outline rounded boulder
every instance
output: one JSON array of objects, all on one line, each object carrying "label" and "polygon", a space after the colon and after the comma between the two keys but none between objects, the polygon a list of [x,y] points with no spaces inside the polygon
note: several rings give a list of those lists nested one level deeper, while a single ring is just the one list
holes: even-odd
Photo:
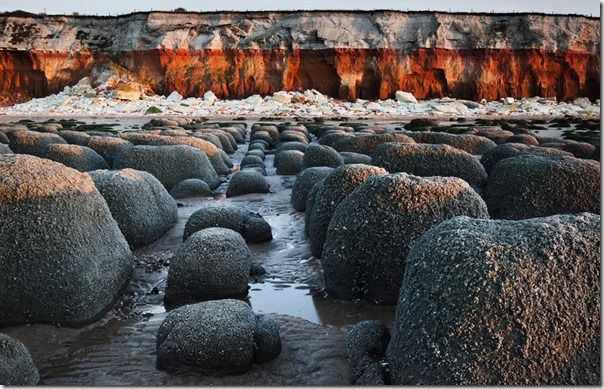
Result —
[{"label": "rounded boulder", "polygon": [[226,193],[226,197],[231,197],[254,193],[270,193],[270,186],[267,180],[261,173],[251,170],[244,170],[235,174],[230,178]]},{"label": "rounded boulder", "polygon": [[88,175],[49,160],[25,155],[1,155],[0,160],[0,255],[0,284],[4,287],[0,297],[0,325],[31,323],[46,323],[78,326],[89,323],[104,313],[119,295],[133,268],[134,258],[105,201]]},{"label": "rounded boulder", "polygon": [[519,221],[497,220],[481,220],[464,217],[453,218],[431,229],[415,242],[408,256],[387,356],[390,367],[392,383],[396,385],[594,385],[600,384],[600,215],[585,214],[563,215]]},{"label": "rounded boulder", "polygon": [[379,146],[372,155],[372,164],[384,168],[390,172],[403,172],[418,176],[448,176],[461,178],[473,185],[481,186],[487,182],[487,173],[477,158],[466,152],[447,145],[417,144],[387,143]]},{"label": "rounded boulder", "polygon": [[328,227],[332,218],[333,213],[341,202],[360,185],[372,176],[388,174],[385,169],[373,166],[354,164],[349,165],[344,165],[337,168],[325,178],[320,190],[316,194],[314,203],[310,212],[307,207],[308,219],[308,231],[312,253],[315,257],[320,258],[322,254]]},{"label": "rounded boulder", "polygon": [[177,306],[192,302],[215,299],[234,298],[244,298],[248,292],[248,280],[250,272],[250,252],[243,237],[238,233],[230,229],[222,228],[207,228],[196,232],[187,238],[171,260],[168,275],[165,299],[166,305]]},{"label": "rounded boulder", "polygon": [[563,157],[544,157],[529,155],[522,155],[506,159],[496,164],[494,169],[489,178],[485,196],[491,217],[499,219],[525,219],[565,213],[574,213],[585,212],[600,213],[600,165],[597,161]]},{"label": "rounded boulder", "polygon": [[455,216],[464,215],[480,218],[489,218],[487,207],[478,194],[462,179],[450,177],[420,177],[400,173],[369,178],[338,205],[329,224],[322,257],[322,261],[327,292],[339,298],[350,299],[363,298],[372,303],[389,305],[396,304],[401,281],[405,270],[406,257],[412,242],[434,225]]},{"label": "rounded boulder", "polygon": [[153,175],[165,186],[167,190],[171,190],[175,185],[185,179],[192,178],[196,178],[204,180],[213,189],[217,188],[220,183],[219,177],[205,154],[199,150],[189,146],[179,145],[172,146],[136,146],[128,148],[119,153],[114,162],[114,168],[118,169],[131,168],[136,170],[147,171]]},{"label": "rounded boulder", "polygon": [[107,203],[114,219],[116,220],[124,236],[132,248],[136,248],[144,246],[157,240],[173,225],[177,217],[177,206],[175,201],[157,179],[149,173],[130,169],[125,169],[116,171],[104,170],[93,171],[89,173],[99,191]]},{"label": "rounded boulder", "polygon": [[242,235],[246,242],[251,243],[260,243],[272,240],[272,234],[270,225],[264,219],[261,215],[244,209],[233,206],[215,205],[211,205],[202,208],[193,213],[186,223],[182,240],[186,240],[189,236],[198,231],[206,228],[215,227],[219,227],[231,229]]}]

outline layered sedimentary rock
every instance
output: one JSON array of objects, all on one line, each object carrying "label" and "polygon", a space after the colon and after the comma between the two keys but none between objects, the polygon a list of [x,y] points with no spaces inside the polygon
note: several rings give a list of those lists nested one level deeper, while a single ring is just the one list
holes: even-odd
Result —
[{"label": "layered sedimentary rock", "polygon": [[293,12],[137,13],[115,17],[71,16],[45,16],[16,14],[0,15],[0,93],[6,102],[31,98],[54,93],[88,75],[96,64],[113,61],[129,70],[156,93],[167,94],[174,90],[185,96],[201,96],[210,89],[220,98],[242,98],[256,93],[264,95],[280,90],[316,89],[324,94],[349,100],[393,97],[396,90],[407,90],[421,99],[445,96],[478,100],[484,98],[491,100],[503,97],[553,96],[565,100],[583,96],[594,99],[598,97],[600,74],[600,20],[591,17],[532,14],[457,14],[430,12],[365,11],[291,11]]}]

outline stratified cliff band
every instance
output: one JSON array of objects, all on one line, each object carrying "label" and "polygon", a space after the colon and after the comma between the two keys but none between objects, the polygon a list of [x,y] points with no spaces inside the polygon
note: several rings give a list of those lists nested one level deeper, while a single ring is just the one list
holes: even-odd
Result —
[{"label": "stratified cliff band", "polygon": [[465,14],[426,12],[369,11],[291,11],[293,12],[137,13],[115,17],[71,16],[46,16],[15,14],[0,15],[0,94],[4,103],[20,101],[55,93],[89,75],[96,65],[109,61],[115,62],[130,71],[156,94],[167,94],[175,90],[184,96],[199,96],[211,89],[219,98],[241,98],[257,93],[263,95],[282,90],[315,89],[330,96],[347,100],[389,98],[398,90],[410,91],[419,99],[447,96],[477,100],[505,97],[555,96],[562,101],[584,96],[595,100],[600,94],[600,21],[596,17],[531,14]]}]

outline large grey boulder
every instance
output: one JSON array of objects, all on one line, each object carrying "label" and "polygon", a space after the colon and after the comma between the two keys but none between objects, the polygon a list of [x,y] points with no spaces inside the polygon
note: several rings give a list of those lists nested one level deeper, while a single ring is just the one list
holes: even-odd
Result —
[{"label": "large grey boulder", "polygon": [[276,168],[276,173],[280,175],[295,175],[302,171],[304,154],[302,152],[295,150],[284,150],[276,153],[274,159],[274,165],[277,169]]},{"label": "large grey boulder", "polygon": [[405,132],[406,135],[414,139],[417,143],[440,144],[445,144],[467,152],[474,155],[482,155],[498,145],[495,142],[485,137],[468,134],[452,134],[441,132],[428,132]]},{"label": "large grey boulder", "polygon": [[209,186],[205,181],[198,179],[190,178],[192,179],[186,179],[182,181],[177,184],[171,189],[170,194],[173,198],[178,199],[194,197],[206,197],[211,195],[211,190]]},{"label": "large grey boulder", "polygon": [[186,223],[183,236],[184,241],[195,232],[206,228],[215,227],[219,227],[231,229],[241,234],[247,243],[260,243],[272,240],[272,234],[270,225],[264,219],[261,215],[244,209],[233,206],[217,205],[211,205],[202,208],[192,214]]},{"label": "large grey boulder", "polygon": [[204,153],[190,146],[178,145],[172,146],[136,146],[128,148],[119,153],[114,162],[114,168],[118,169],[131,168],[137,170],[147,171],[153,175],[165,186],[167,190],[171,190],[173,186],[185,179],[190,178],[197,178],[206,181],[212,190],[217,188],[220,183],[220,179]]},{"label": "large grey boulder", "polygon": [[339,204],[343,200],[355,189],[369,178],[376,175],[384,175],[388,173],[385,169],[373,166],[354,164],[339,166],[326,178],[322,185],[320,190],[316,195],[312,210],[305,211],[309,214],[308,223],[308,231],[312,253],[315,257],[320,258],[322,254],[328,227],[334,212]]},{"label": "large grey boulder", "polygon": [[430,230],[415,242],[408,256],[389,347],[387,353],[393,385],[596,385],[600,383],[600,215],[585,214],[563,215],[519,221],[495,220],[479,220],[461,216],[444,222]]},{"label": "large grey boulder", "polygon": [[297,211],[304,212],[306,208],[306,201],[309,193],[315,183],[327,177],[333,170],[333,168],[325,166],[313,167],[305,169],[296,176],[296,180],[292,189],[291,198],[291,202],[293,206]]},{"label": "large grey boulder", "polygon": [[47,148],[48,145],[57,143],[62,144],[68,144],[65,140],[58,135],[51,133],[44,133],[33,131],[17,131],[11,134],[9,146],[14,153],[23,154],[28,154],[40,157],[45,157]]},{"label": "large grey boulder", "polygon": [[105,160],[91,148],[83,146],[68,144],[52,144],[47,147],[45,157],[54,161],[59,162],[68,167],[70,167],[82,172],[100,169],[109,169],[109,166]]},{"label": "large grey boulder", "polygon": [[254,334],[256,325],[256,318],[251,308],[243,301],[226,299],[186,305],[171,311],[161,325],[158,331],[156,344],[158,369],[167,370],[172,370],[182,365],[196,368],[207,374],[229,374],[246,372],[251,366],[253,361]]},{"label": "large grey boulder", "polygon": [[[270,318],[258,320],[249,305],[240,300],[226,299],[204,302],[183,306],[170,312],[158,330],[156,347],[158,367],[163,370],[169,370],[184,366],[192,367],[204,373],[217,375],[242,373],[250,369],[254,361],[258,362],[267,361],[266,344],[279,335],[273,332],[279,328],[275,325],[269,326]],[[265,333],[257,333],[260,327]],[[276,357],[274,352],[269,356]]]},{"label": "large grey boulder", "polygon": [[196,148],[205,154],[209,160],[216,173],[224,175],[232,173],[226,164],[220,151],[215,145],[202,139],[191,137],[185,137],[181,136],[177,137],[167,136],[162,136],[149,144],[154,145],[184,145]]},{"label": "large grey boulder", "polygon": [[121,138],[115,137],[93,136],[87,141],[86,146],[94,150],[105,159],[106,162],[111,166],[113,166],[115,158],[119,153],[128,148],[134,145],[130,142]]},{"label": "large grey boulder", "polygon": [[267,180],[262,174],[252,170],[244,170],[235,174],[230,178],[226,193],[226,197],[231,197],[254,193],[270,193],[270,186]]},{"label": "large grey boulder", "polygon": [[343,157],[334,149],[328,146],[326,146],[311,144],[308,147],[304,153],[302,169],[313,167],[325,166],[330,167],[336,167],[344,164]]},{"label": "large grey boulder", "polygon": [[39,380],[39,374],[30,354],[26,347],[19,341],[4,334],[0,334],[0,385],[11,386],[23,385],[24,386],[33,386],[37,384]]},{"label": "large grey boulder", "polygon": [[116,220],[124,236],[132,248],[136,248],[144,246],[157,240],[173,225],[177,217],[177,206],[174,199],[154,176],[147,172],[130,169],[125,169],[116,171],[104,170],[93,171],[89,173],[99,191],[107,203],[114,219]]},{"label": "large grey boulder", "polygon": [[304,153],[309,146],[308,144],[294,141],[290,141],[292,142],[286,142],[279,145],[275,150],[275,154],[277,154],[283,151],[292,150],[299,151],[303,153]]},{"label": "large grey boulder", "polygon": [[487,173],[477,158],[466,152],[447,145],[386,143],[379,146],[372,155],[372,164],[384,168],[390,172],[403,172],[419,176],[448,176],[461,178],[471,184],[481,186],[487,182]]},{"label": "large grey boulder", "polygon": [[344,164],[367,164],[367,165],[371,164],[371,156],[364,154],[357,153],[351,152],[340,152],[340,154],[343,158]]},{"label": "large grey boulder", "polygon": [[480,161],[485,168],[487,174],[491,174],[495,166],[499,161],[516,156],[523,155],[532,155],[546,157],[552,157],[565,156],[572,157],[572,154],[568,152],[552,148],[529,146],[518,143],[509,143],[496,146],[483,155]]},{"label": "large grey boulder", "polygon": [[396,142],[403,143],[416,143],[413,139],[404,134],[396,133],[398,134],[380,134],[363,136],[349,137],[345,137],[333,143],[333,148],[340,152],[353,152],[362,154],[371,155],[377,146],[384,143]]},{"label": "large grey boulder", "polygon": [[90,135],[84,132],[80,131],[67,130],[63,130],[58,133],[67,143],[76,145],[87,146],[87,143],[90,141],[91,137]]},{"label": "large grey boulder", "polygon": [[222,228],[205,228],[189,236],[171,260],[168,275],[165,299],[166,305],[175,306],[206,300],[229,298],[244,298],[248,292],[248,280],[250,272],[250,252],[243,237],[238,233],[230,229]]},{"label": "large grey boulder", "polygon": [[0,295],[0,326],[27,323],[48,323],[75,326],[90,323],[111,306],[129,277],[134,263],[129,247],[103,198],[88,175],[49,160],[23,155],[0,155],[0,258],[0,284],[2,288]]},{"label": "large grey boulder", "polygon": [[596,161],[562,157],[542,157],[530,155],[523,155],[515,157],[508,158],[496,164],[494,169],[489,178],[485,197],[492,218],[513,219],[524,219],[564,213],[574,213],[585,212],[600,213],[600,164]]},{"label": "large grey boulder", "polygon": [[[413,241],[434,225],[455,216],[464,215],[480,218],[488,218],[487,207],[478,194],[462,179],[450,177],[420,177],[399,173],[369,178],[337,206],[329,225],[322,255],[322,262],[327,292],[339,298],[350,299],[363,298],[373,303],[390,305],[396,303],[401,282],[405,269],[406,256]],[[318,210],[316,204],[313,214]]]}]

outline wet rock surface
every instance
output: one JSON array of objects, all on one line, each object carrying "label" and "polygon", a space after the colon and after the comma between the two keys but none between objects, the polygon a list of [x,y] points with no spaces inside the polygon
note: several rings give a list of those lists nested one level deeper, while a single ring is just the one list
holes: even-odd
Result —
[{"label": "wet rock surface", "polygon": [[231,229],[212,227],[198,231],[189,236],[171,260],[168,275],[165,299],[165,305],[172,307],[182,305],[186,303],[217,299],[246,297],[248,290],[248,278],[250,274],[250,252],[242,236]]},{"label": "wet rock surface", "polygon": [[481,385],[596,384],[600,381],[600,333],[599,328],[600,286],[600,219],[598,215],[584,213],[577,215],[561,215],[520,221],[482,220],[460,217],[449,220],[433,228],[414,244],[408,257],[391,340],[387,352],[393,384]]},{"label": "wet rock surface", "polygon": [[380,175],[369,178],[341,201],[334,211],[326,232],[325,245],[321,256],[327,292],[335,296],[347,299],[363,298],[373,303],[391,305],[396,303],[401,281],[404,275],[406,258],[413,241],[434,225],[455,216],[464,215],[480,218],[488,218],[487,206],[477,193],[463,180],[451,177],[430,177],[424,178],[400,173],[387,175]]},{"label": "wet rock surface", "polygon": [[174,200],[162,185],[154,176],[147,172],[130,169],[123,169],[118,171],[100,170],[94,171],[89,173],[96,187],[107,203],[113,217],[117,222],[120,229],[130,246],[136,248],[144,246],[155,241],[168,231],[177,218],[177,206]]},{"label": "wet rock surface", "polygon": [[546,216],[563,213],[591,212],[599,214],[601,209],[600,198],[600,164],[596,161],[562,157],[544,157],[528,155],[523,155],[505,159],[497,164],[490,176],[486,192],[486,201],[489,208],[489,212],[493,218],[514,219],[525,219]]},{"label": "wet rock surface", "polygon": [[[76,171],[56,162],[26,155],[2,155],[0,159],[0,222],[0,283],[4,289],[0,296],[0,325],[31,323],[53,323],[78,326],[97,319],[114,301],[130,275],[133,265],[133,256],[106,203],[88,175]],[[90,282],[79,282],[85,278]]]},{"label": "wet rock surface", "polygon": [[37,384],[39,380],[39,374],[29,352],[22,343],[4,334],[0,334],[0,385],[12,386],[21,385],[33,386]]}]

